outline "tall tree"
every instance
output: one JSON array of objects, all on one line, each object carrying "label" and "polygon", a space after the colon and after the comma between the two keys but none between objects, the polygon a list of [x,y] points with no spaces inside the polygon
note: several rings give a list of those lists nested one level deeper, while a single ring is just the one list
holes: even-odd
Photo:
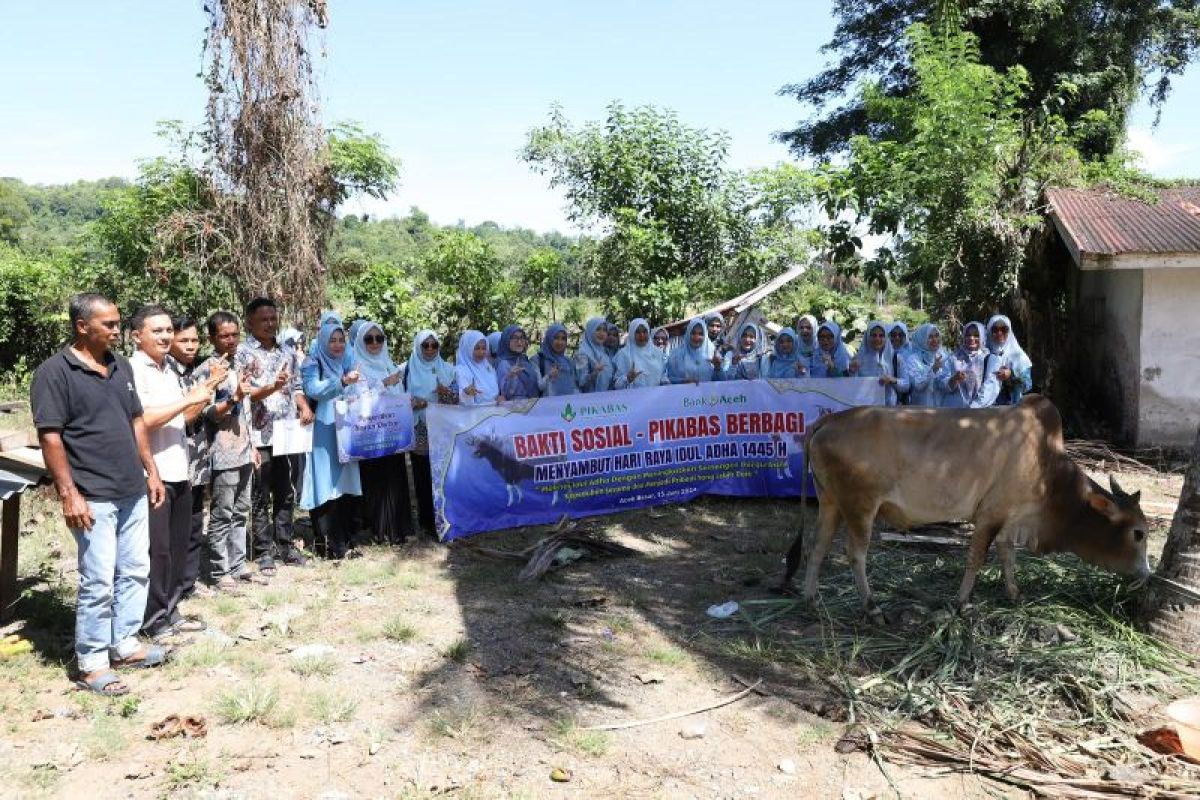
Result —
[{"label": "tall tree", "polygon": [[[1198,429],[1183,487],[1164,551],[1157,572],[1158,576],[1182,585],[1196,593],[1200,593],[1200,429]],[[1143,619],[1152,632],[1183,650],[1200,656],[1200,605],[1194,599],[1183,602],[1177,592],[1171,590],[1170,586],[1152,582],[1145,596],[1143,606]]]},{"label": "tall tree", "polygon": [[209,90],[206,142],[217,191],[215,195],[229,240],[228,268],[237,283],[257,294],[272,295],[288,305],[312,313],[323,301],[325,289],[318,197],[323,179],[324,133],[320,124],[311,57],[314,27],[324,24],[324,3],[311,0],[209,0],[204,7],[209,15],[206,82]]},{"label": "tall tree", "polygon": [[791,227],[788,218],[775,218],[768,223],[754,213],[757,207],[751,182],[725,165],[730,138],[723,132],[713,132],[684,125],[673,112],[649,106],[630,109],[613,102],[604,121],[573,127],[556,106],[546,124],[531,130],[522,156],[536,171],[550,175],[550,186],[564,190],[571,221],[600,227],[606,235],[589,253],[592,290],[605,297],[611,311],[626,318],[643,315],[662,320],[678,318],[690,304],[716,293],[728,296],[781,269],[795,249],[770,249],[779,239],[760,235],[763,224]]},{"label": "tall tree", "polygon": [[816,111],[814,116],[778,136],[798,154],[825,158],[848,150],[853,136],[883,134],[879,123],[870,119],[864,101],[852,91],[863,79],[878,79],[883,92],[894,97],[912,93],[915,77],[905,44],[905,32],[915,23],[928,21],[952,8],[966,30],[979,36],[981,63],[1003,71],[1020,64],[1028,71],[1029,89],[1023,101],[1025,112],[1035,112],[1054,98],[1080,151],[1088,158],[1103,158],[1123,145],[1125,121],[1130,107],[1145,83],[1152,85],[1151,101],[1160,107],[1170,91],[1172,79],[1182,73],[1200,46],[1200,13],[1194,0],[905,0],[836,0],[833,13],[839,24],[823,51],[835,55],[833,63],[813,78],[780,89]]}]

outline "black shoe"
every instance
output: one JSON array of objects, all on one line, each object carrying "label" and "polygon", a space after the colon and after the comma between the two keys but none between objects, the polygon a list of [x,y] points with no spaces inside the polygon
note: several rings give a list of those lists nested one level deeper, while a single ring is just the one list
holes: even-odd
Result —
[{"label": "black shoe", "polygon": [[269,557],[263,557],[256,562],[259,572],[264,575],[269,577],[276,574],[276,565],[273,559]]},{"label": "black shoe", "polygon": [[283,558],[283,563],[289,566],[302,567],[308,566],[308,559],[303,555],[297,551],[292,551]]}]

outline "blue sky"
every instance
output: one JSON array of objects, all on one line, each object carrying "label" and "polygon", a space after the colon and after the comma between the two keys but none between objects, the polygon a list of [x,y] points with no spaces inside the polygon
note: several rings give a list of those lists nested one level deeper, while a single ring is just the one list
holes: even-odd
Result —
[{"label": "blue sky", "polygon": [[[827,0],[758,1],[740,4],[694,0],[589,3],[462,0],[334,0],[324,40],[327,56],[318,62],[325,121],[355,120],[382,136],[403,162],[401,187],[388,202],[352,203],[347,210],[398,214],[417,204],[440,223],[496,221],[503,225],[569,231],[558,195],[516,158],[527,130],[544,119],[552,103],[559,102],[573,121],[599,119],[610,100],[673,107],[688,124],[730,132],[734,167],[758,167],[790,158],[770,134],[790,126],[805,113],[793,99],[775,95],[780,85],[813,75],[826,60],[818,51],[833,27]],[[0,174],[40,183],[136,174],[136,161],[163,151],[154,134],[156,120],[201,121],[206,94],[199,78],[204,18],[199,2],[180,0],[8,2],[0,15],[0,73],[8,76],[0,100]],[[1130,135],[1147,168],[1160,175],[1200,177],[1200,69],[1194,69],[1179,82],[1157,129],[1151,131],[1152,112],[1138,107]]]}]

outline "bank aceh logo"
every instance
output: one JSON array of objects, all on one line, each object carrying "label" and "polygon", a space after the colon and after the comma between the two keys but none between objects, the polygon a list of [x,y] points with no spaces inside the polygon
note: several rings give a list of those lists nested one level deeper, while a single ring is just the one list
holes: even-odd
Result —
[{"label": "bank aceh logo", "polygon": [[743,394],[734,395],[714,394],[709,396],[695,398],[691,397],[685,397],[681,400],[683,408],[710,407],[714,407],[720,405],[733,405],[744,404],[748,402],[747,395]]}]

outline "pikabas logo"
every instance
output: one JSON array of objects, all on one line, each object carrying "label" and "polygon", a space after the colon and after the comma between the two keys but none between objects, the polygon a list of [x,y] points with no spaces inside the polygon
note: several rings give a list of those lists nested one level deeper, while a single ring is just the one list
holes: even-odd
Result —
[{"label": "pikabas logo", "polygon": [[623,403],[585,404],[576,409],[568,402],[559,414],[565,422],[571,422],[578,417],[586,419],[609,416],[627,413],[629,409],[628,405]]},{"label": "pikabas logo", "polygon": [[577,415],[571,404],[568,402],[562,410],[560,414],[561,418],[568,423],[573,421]]}]

